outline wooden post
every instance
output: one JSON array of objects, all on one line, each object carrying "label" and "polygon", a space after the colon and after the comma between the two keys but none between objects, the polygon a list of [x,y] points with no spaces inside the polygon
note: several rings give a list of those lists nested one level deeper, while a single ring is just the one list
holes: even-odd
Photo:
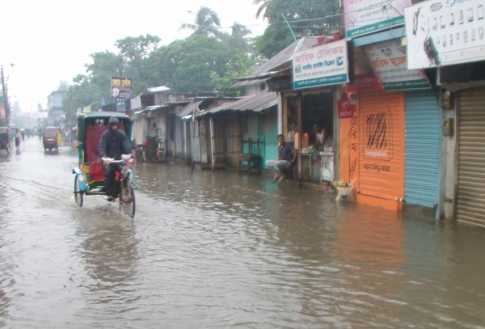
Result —
[{"label": "wooden post", "polygon": [[211,151],[211,166],[212,170],[215,170],[216,166],[215,149],[215,132],[214,121],[213,117],[210,117],[209,122],[210,147],[211,148],[210,153]]},{"label": "wooden post", "polygon": [[301,92],[299,92],[297,97],[298,101],[297,102],[297,130],[300,136],[299,139],[299,150],[297,150],[298,154],[298,162],[297,167],[298,165],[298,178],[301,184],[303,180],[303,163],[301,153],[301,149],[303,137],[303,124],[302,120],[303,104],[303,96]]}]

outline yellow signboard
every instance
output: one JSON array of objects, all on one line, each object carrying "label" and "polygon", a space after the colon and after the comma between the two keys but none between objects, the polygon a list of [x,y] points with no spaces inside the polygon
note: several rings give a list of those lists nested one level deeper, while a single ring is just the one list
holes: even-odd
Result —
[{"label": "yellow signboard", "polygon": [[125,89],[131,89],[132,87],[132,82],[130,79],[124,78],[112,78],[111,84],[112,86],[112,88]]}]

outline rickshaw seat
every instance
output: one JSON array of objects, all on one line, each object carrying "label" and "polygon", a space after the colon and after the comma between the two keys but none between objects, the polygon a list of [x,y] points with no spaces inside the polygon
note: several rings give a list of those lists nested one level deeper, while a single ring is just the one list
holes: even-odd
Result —
[{"label": "rickshaw seat", "polygon": [[[86,126],[85,149],[85,162],[89,167],[89,177],[91,181],[98,182],[102,182],[105,180],[104,169],[99,153],[98,147],[100,142],[103,135],[108,128],[105,126],[94,123]],[[124,132],[124,125],[119,128]]]},{"label": "rickshaw seat", "polygon": [[98,161],[97,162],[93,162],[89,164],[89,176],[90,180],[97,182],[101,182],[105,180],[104,170],[102,162]]},{"label": "rickshaw seat", "polygon": [[100,161],[98,147],[102,136],[106,130],[105,126],[101,126],[93,124],[86,128],[86,135],[85,140],[86,144],[85,149],[86,150],[85,159],[86,163],[92,163]]}]

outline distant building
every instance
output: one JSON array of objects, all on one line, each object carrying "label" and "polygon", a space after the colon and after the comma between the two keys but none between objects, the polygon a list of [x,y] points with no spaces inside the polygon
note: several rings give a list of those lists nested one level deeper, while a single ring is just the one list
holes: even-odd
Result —
[{"label": "distant building", "polygon": [[48,95],[48,118],[49,124],[54,125],[61,125],[65,117],[63,109],[63,103],[65,95],[65,91],[61,90],[57,90]]}]

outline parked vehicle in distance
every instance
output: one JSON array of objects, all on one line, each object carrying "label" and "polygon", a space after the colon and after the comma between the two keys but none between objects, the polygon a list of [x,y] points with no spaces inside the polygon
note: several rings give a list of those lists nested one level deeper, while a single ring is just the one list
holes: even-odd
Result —
[{"label": "parked vehicle in distance", "polygon": [[55,127],[46,127],[43,134],[43,144],[44,150],[47,154],[47,152],[52,152],[59,153],[59,147],[61,144],[61,134],[59,128]]}]

